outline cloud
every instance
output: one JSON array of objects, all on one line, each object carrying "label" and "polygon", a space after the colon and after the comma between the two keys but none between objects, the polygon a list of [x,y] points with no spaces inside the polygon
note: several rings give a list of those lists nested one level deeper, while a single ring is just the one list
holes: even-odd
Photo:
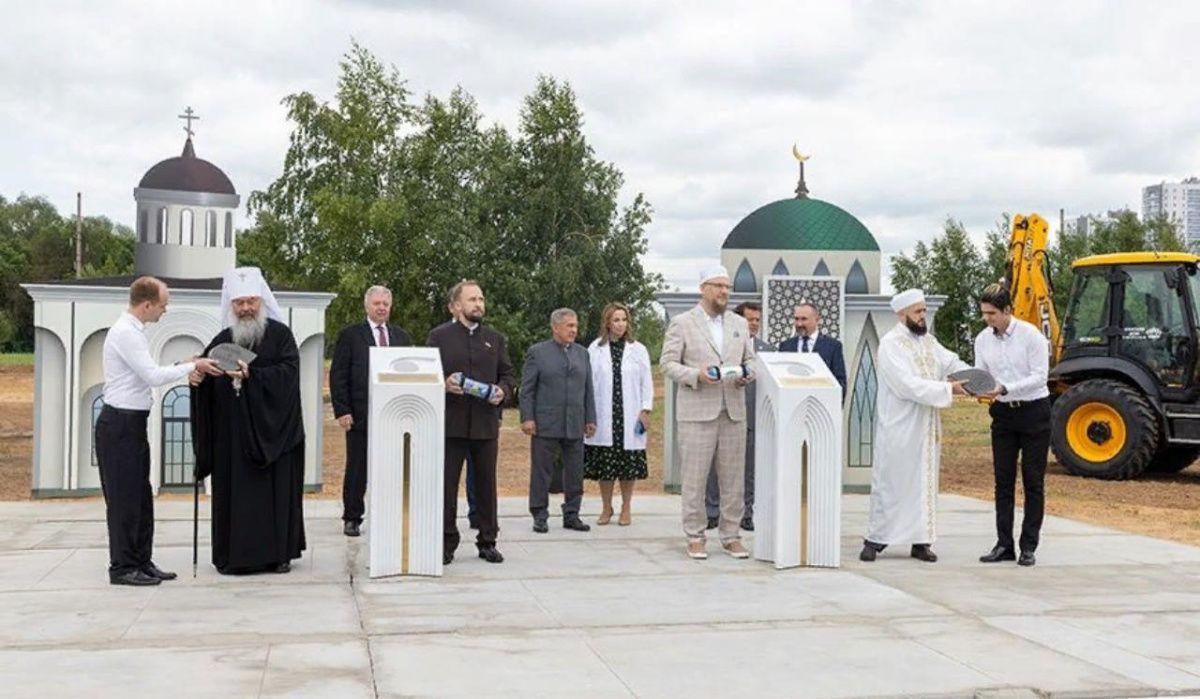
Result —
[{"label": "cloud", "polygon": [[428,91],[443,97],[458,84],[476,97],[487,121],[515,129],[522,100],[542,73],[570,81],[585,112],[587,134],[598,154],[625,172],[624,201],[643,191],[655,209],[646,264],[683,288],[691,288],[694,268],[717,257],[722,240],[741,218],[764,203],[792,195],[797,169],[788,151],[794,141],[814,156],[807,168],[812,195],[846,208],[871,228],[887,257],[939,232],[946,217],[960,219],[979,240],[1004,211],[1039,211],[1049,219],[1139,204],[1142,185],[1195,174],[1200,157],[1200,133],[1193,127],[1200,100],[1190,78],[1199,53],[1193,36],[1200,9],[1188,3],[1150,8],[1125,2],[985,3],[768,2],[734,5],[715,1],[654,3],[614,0],[577,2],[297,2],[138,3],[122,0],[102,3],[14,4],[0,30],[0,195],[44,194],[65,210],[83,190],[86,211],[133,223],[132,189],[147,167],[178,152],[183,140],[175,115],[189,103],[200,113],[196,151],[225,170],[243,196],[270,183],[281,167],[290,131],[280,99],[301,89],[331,101],[341,58],[354,38],[401,73],[418,99]]}]

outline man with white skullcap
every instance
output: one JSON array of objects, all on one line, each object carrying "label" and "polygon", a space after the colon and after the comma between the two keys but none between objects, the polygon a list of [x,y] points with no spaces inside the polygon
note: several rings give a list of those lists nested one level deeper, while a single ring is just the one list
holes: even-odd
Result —
[{"label": "man with white skullcap", "polygon": [[701,302],[690,311],[672,318],[665,335],[660,362],[666,375],[679,386],[676,401],[676,415],[682,466],[682,522],[687,541],[687,554],[694,559],[707,559],[706,538],[705,484],[715,458],[720,504],[719,535],[725,552],[734,558],[745,559],[750,555],[740,540],[740,524],[744,510],[744,484],[746,425],[745,387],[755,378],[747,370],[755,356],[753,341],[746,320],[727,309],[731,288],[729,275],[723,266],[713,266],[700,274]]},{"label": "man with white skullcap", "polygon": [[189,378],[192,389],[191,414],[197,478],[212,476],[212,562],[224,575],[263,572],[286,573],[305,548],[302,506],[305,438],[300,400],[298,347],[290,328],[282,322],[280,307],[258,268],[248,267],[227,271],[222,288],[222,314],[226,326],[204,350],[207,357],[218,346],[229,343],[253,353],[249,361],[238,360],[238,367],[214,378],[194,371]]},{"label": "man with white skullcap", "polygon": [[878,388],[876,409],[875,460],[873,464],[868,529],[860,559],[870,562],[889,544],[911,544],[910,556],[926,562],[934,562],[938,559],[931,549],[935,536],[941,438],[939,409],[951,406],[953,395],[965,395],[961,382],[947,381],[948,374],[969,367],[928,333],[925,295],[920,289],[909,289],[894,296],[889,304],[899,319],[897,325],[880,340],[877,360]]}]

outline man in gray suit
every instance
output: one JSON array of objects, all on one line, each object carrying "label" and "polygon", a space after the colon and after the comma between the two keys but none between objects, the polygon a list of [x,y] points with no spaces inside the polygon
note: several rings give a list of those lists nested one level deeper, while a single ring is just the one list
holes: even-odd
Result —
[{"label": "man in gray suit", "polygon": [[[755,417],[756,383],[751,383],[745,387],[747,436],[745,450],[744,496],[744,510],[740,525],[741,529],[754,532],[753,513],[755,486]],[[734,312],[746,320],[749,332],[753,340],[755,352],[773,351],[774,347],[758,338],[762,316],[761,304],[754,302],[743,302],[736,307]],[[715,466],[709,473],[706,490],[706,499],[707,529],[711,530],[718,527],[720,514],[720,497]]]},{"label": "man in gray suit", "polygon": [[584,347],[575,343],[578,332],[577,314],[569,308],[560,308],[551,314],[552,339],[532,346],[527,352],[524,363],[520,395],[521,430],[531,437],[531,470],[529,504],[535,533],[548,532],[548,491],[555,460],[560,457],[563,465],[563,528],[586,532],[591,528],[579,518],[583,491],[584,437],[594,434],[596,420],[589,355]]}]

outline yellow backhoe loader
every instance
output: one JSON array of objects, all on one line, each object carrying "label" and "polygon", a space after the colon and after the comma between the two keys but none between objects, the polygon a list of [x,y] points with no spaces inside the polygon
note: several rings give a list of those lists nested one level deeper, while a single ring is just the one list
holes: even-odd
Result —
[{"label": "yellow backhoe loader", "polygon": [[1007,275],[1012,294],[1014,315],[1041,328],[1052,345],[1050,380],[1052,403],[1051,446],[1058,461],[1073,475],[1110,479],[1131,479],[1147,471],[1177,472],[1200,457],[1200,362],[1197,339],[1200,329],[1200,257],[1187,253],[1134,252],[1089,256],[1074,261],[1072,285],[1061,327],[1054,308],[1054,293],[1047,266],[1048,226],[1039,215],[1014,216]]}]

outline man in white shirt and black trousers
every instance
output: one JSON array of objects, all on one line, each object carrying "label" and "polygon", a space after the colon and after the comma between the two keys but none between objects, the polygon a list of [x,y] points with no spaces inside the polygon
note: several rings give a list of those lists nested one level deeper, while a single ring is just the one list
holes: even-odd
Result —
[{"label": "man in white shirt and black trousers", "polygon": [[[988,371],[996,381],[996,388],[981,397],[993,399],[990,409],[994,470],[997,544],[979,560],[985,563],[1017,560],[1021,566],[1033,566],[1044,512],[1044,481],[1050,437],[1050,408],[1048,381],[1050,342],[1035,325],[1013,317],[1010,292],[1003,284],[992,284],[980,296],[980,309],[987,326],[974,340],[975,367]],[[1019,454],[1024,496],[1024,515],[1019,543],[1021,552],[1018,559],[1013,539],[1015,484]]]},{"label": "man in white shirt and black trousers", "polygon": [[130,287],[128,308],[107,332],[103,348],[104,389],[103,394],[104,405],[95,427],[96,454],[105,503],[110,555],[109,578],[113,585],[151,586],[176,578],[176,574],[160,570],[151,560],[154,521],[152,491],[150,483],[150,453],[147,435],[147,420],[153,400],[151,388],[182,380],[195,368],[212,375],[222,374],[212,359],[203,358],[173,366],[159,367],[151,355],[145,332],[145,325],[158,321],[165,312],[169,301],[169,291],[164,283],[154,277],[140,277]]}]

